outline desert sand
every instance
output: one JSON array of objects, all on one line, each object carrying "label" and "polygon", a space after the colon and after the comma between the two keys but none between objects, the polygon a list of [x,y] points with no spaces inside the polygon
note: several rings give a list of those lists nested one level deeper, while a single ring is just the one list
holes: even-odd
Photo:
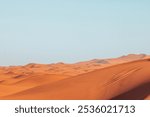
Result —
[{"label": "desert sand", "polygon": [[116,100],[116,99],[120,100],[131,99],[135,100],[142,99],[150,99],[150,56],[143,54],[135,55],[137,54],[129,54],[131,55],[123,56],[118,58],[108,59],[95,59],[88,61],[71,64],[62,63],[46,64],[37,64],[33,63],[22,66],[18,66],[0,67],[0,99],[12,99],[17,100],[15,99],[36,100],[55,100],[59,99],[64,100],[95,100],[104,100],[111,99]]},{"label": "desert sand", "polygon": [[150,100],[150,95],[146,97],[145,100]]}]

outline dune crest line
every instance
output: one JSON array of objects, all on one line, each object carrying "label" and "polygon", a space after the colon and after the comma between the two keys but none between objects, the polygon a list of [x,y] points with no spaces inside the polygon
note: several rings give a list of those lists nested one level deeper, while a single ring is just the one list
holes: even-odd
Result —
[{"label": "dune crest line", "polygon": [[140,60],[133,62],[126,63],[109,67],[105,68],[106,69],[101,69],[91,72],[72,77],[71,78],[63,79],[54,83],[46,84],[22,91],[18,93],[12,95],[4,96],[6,97],[1,97],[1,99],[65,99],[110,99],[114,97],[124,93],[135,88],[136,87],[148,82],[150,82],[150,74],[149,70],[150,66],[150,62],[148,58],[144,60]]}]

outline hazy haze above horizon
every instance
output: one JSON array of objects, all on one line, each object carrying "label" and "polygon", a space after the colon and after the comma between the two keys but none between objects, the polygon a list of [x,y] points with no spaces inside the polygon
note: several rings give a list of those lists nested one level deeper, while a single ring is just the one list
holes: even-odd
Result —
[{"label": "hazy haze above horizon", "polygon": [[7,65],[20,65],[30,63],[41,63],[66,62],[74,62],[97,58],[109,58],[121,56],[126,54],[135,53],[133,54],[140,53],[150,54],[150,6],[150,1],[146,0],[126,0],[124,1],[118,0],[54,0],[5,0],[0,2],[0,66]]}]

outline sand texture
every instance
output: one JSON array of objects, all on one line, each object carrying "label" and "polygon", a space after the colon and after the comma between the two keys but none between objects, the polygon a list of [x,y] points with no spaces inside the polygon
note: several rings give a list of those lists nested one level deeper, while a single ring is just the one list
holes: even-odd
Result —
[{"label": "sand texture", "polygon": [[131,53],[130,55],[124,56],[118,58],[106,59],[95,59],[88,61],[71,64],[60,63],[50,64],[37,64],[33,63],[23,66],[18,66],[0,67],[0,99],[10,99],[17,100],[15,99],[28,100],[106,100],[110,99],[115,100],[143,100],[141,99],[150,100],[150,56],[143,54],[136,55]]}]

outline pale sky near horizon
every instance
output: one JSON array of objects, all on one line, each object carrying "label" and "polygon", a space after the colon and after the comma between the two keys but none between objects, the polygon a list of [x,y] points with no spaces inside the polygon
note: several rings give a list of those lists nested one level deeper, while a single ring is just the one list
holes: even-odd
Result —
[{"label": "pale sky near horizon", "polygon": [[0,66],[7,65],[21,65],[29,63],[41,63],[66,62],[74,62],[98,58],[103,58],[116,57],[132,53],[141,53],[150,54],[150,1],[148,0],[81,0],[4,0],[0,0]]}]

